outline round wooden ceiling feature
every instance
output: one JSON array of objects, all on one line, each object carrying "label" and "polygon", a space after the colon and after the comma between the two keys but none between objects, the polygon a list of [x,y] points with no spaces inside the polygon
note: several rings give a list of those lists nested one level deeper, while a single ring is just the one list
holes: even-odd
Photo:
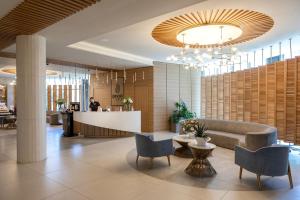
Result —
[{"label": "round wooden ceiling feature", "polygon": [[213,47],[228,46],[233,45],[251,40],[260,36],[269,31],[273,27],[274,23],[272,18],[262,13],[254,11],[249,10],[233,9],[217,9],[213,10],[209,10],[193,12],[191,13],[178,16],[165,21],[161,23],[154,28],[152,32],[152,37],[159,42],[166,45],[178,47],[182,47],[185,45],[176,39],[177,35],[186,30],[197,27],[208,25],[230,25],[238,27],[242,30],[242,34],[238,38],[219,44],[202,45],[196,44],[190,45],[191,48],[206,48]]}]

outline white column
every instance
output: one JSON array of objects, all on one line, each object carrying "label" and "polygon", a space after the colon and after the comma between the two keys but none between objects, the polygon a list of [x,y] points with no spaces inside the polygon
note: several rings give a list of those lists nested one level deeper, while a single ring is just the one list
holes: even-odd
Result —
[{"label": "white column", "polygon": [[22,35],[17,36],[16,45],[17,81],[17,156],[18,163],[26,163],[39,161],[46,158],[46,107],[45,103],[46,99],[46,81],[45,83],[46,75],[45,71],[46,63],[46,40],[44,37],[36,35]]}]

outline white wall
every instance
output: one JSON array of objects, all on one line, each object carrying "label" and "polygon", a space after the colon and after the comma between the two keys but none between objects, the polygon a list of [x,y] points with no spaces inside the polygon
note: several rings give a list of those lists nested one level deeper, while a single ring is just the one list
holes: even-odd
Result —
[{"label": "white wall", "polygon": [[186,70],[182,65],[165,63],[159,62],[154,62],[154,127],[154,131],[163,130],[167,130],[169,126],[168,120],[174,109],[175,108],[174,103],[181,99],[188,105],[189,109],[196,113],[198,117],[200,116],[201,94],[201,86],[200,73],[196,70]]}]

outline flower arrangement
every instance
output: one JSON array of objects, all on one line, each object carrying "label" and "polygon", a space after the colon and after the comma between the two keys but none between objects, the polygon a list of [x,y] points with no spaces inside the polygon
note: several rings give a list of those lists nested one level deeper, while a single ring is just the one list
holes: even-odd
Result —
[{"label": "flower arrangement", "polygon": [[59,105],[59,109],[61,110],[62,109],[62,105],[66,104],[65,103],[65,100],[61,98],[60,98],[56,100],[57,105]]},{"label": "flower arrangement", "polygon": [[208,137],[206,133],[204,132],[208,129],[207,128],[205,124],[198,121],[199,120],[195,120],[191,119],[193,120],[186,120],[183,125],[183,130],[189,132],[193,132],[195,137],[198,138],[196,137],[202,138],[206,138]]},{"label": "flower arrangement", "polygon": [[133,103],[133,101],[131,97],[124,97],[122,101],[124,109],[129,111],[131,107],[131,106]]}]

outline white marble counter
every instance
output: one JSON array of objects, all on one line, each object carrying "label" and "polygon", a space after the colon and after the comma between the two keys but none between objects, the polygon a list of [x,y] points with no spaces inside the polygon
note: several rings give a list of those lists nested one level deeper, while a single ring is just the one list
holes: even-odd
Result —
[{"label": "white marble counter", "polygon": [[140,133],[141,131],[141,111],[135,111],[123,112],[115,111],[113,112],[74,112],[74,121],[94,126],[111,129],[123,131],[133,132],[137,132]]}]

